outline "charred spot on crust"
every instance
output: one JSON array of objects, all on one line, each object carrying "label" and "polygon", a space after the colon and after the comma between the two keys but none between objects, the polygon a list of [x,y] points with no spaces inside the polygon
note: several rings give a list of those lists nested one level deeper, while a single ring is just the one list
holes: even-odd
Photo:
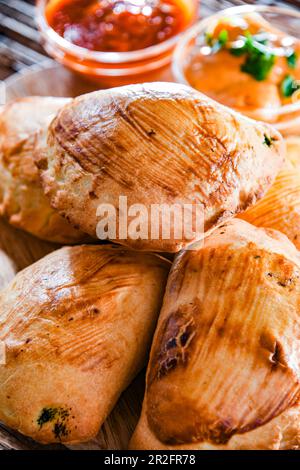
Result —
[{"label": "charred spot on crust", "polygon": [[63,437],[68,435],[69,433],[68,427],[67,427],[70,414],[71,408],[69,409],[61,407],[46,407],[42,409],[37,421],[40,430],[46,423],[53,423],[52,431],[55,437],[60,440]]},{"label": "charred spot on crust", "polygon": [[286,368],[287,366],[282,345],[277,341],[276,341],[274,346],[274,350],[272,355],[270,357],[270,361],[272,364],[274,369],[275,368],[282,367]]},{"label": "charred spot on crust", "polygon": [[35,163],[38,169],[41,170],[47,170],[48,168],[48,161],[46,157],[42,157],[44,158],[39,158]]},{"label": "charred spot on crust", "polygon": [[276,283],[280,286],[283,287],[287,287],[293,284],[293,278],[290,278],[286,279],[280,280]]},{"label": "charred spot on crust", "polygon": [[292,276],[285,276],[284,273],[279,273],[281,274],[269,272],[267,273],[267,277],[271,278],[275,280],[278,286],[285,288],[288,287],[292,288],[296,283],[297,279],[299,279],[299,277],[298,275]]},{"label": "charred spot on crust", "polygon": [[297,268],[291,263],[286,260],[281,256],[276,259],[276,261],[270,266],[270,270],[265,275],[270,278],[279,286],[283,288],[288,288],[289,291],[293,290],[293,289],[299,282],[300,274]]},{"label": "charred spot on crust", "polygon": [[57,412],[57,408],[43,408],[37,420],[37,423],[41,429],[42,427],[45,423],[53,421],[53,420],[55,417]]},{"label": "charred spot on crust", "polygon": [[262,333],[260,339],[260,344],[262,348],[267,350],[270,353],[268,357],[268,361],[271,367],[271,372],[280,367],[287,369],[288,365],[286,361],[283,347],[279,341],[271,335],[267,333]]},{"label": "charred spot on crust", "polygon": [[90,199],[97,199],[98,196],[97,195],[94,191],[90,191],[89,194]]},{"label": "charred spot on crust", "polygon": [[162,336],[160,342],[161,346],[156,355],[154,377],[159,379],[169,373],[177,367],[186,365],[188,360],[189,355],[188,348],[195,334],[195,324],[192,316],[188,317],[179,311],[170,315],[163,328]]},{"label": "charred spot on crust", "polygon": [[235,433],[237,431],[236,430],[230,420],[231,419],[224,419],[220,421],[214,426],[214,427],[203,436],[205,441],[206,440],[216,445],[225,445]]},{"label": "charred spot on crust", "polygon": [[54,424],[53,432],[55,437],[56,438],[60,440],[63,437],[67,436],[69,433],[65,423],[59,421]]},{"label": "charred spot on crust", "polygon": [[264,139],[263,144],[269,147],[271,147],[273,143],[276,140],[272,137],[267,136],[267,134],[264,134]]},{"label": "charred spot on crust", "polygon": [[180,337],[180,342],[181,346],[185,347],[184,346],[188,343],[187,342],[190,336],[190,333],[187,331],[185,331]]}]

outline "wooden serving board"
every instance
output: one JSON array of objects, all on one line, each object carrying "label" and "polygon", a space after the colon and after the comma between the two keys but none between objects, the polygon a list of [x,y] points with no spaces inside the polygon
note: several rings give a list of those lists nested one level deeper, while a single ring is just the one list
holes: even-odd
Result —
[{"label": "wooden serving board", "polygon": [[[71,446],[57,445],[43,446],[19,434],[0,423],[0,449],[17,449],[21,450],[44,449],[75,449],[126,449],[130,438],[139,417],[144,391],[144,373],[141,373],[123,394],[115,408],[100,430],[98,435],[94,440],[84,444]],[[72,97],[96,90],[96,85],[86,82],[51,60],[47,60],[41,65],[31,67],[9,78],[6,82],[6,102],[19,97],[36,95],[41,96],[59,96]],[[14,263],[17,271],[25,268],[50,252],[59,248],[59,245],[44,242],[24,232],[15,229],[0,219],[0,249],[4,251]],[[165,81],[172,79],[168,70],[161,79]],[[7,276],[11,276],[11,272],[7,272]],[[1,275],[5,278],[5,272]],[[1,265],[0,269],[5,269]]]}]

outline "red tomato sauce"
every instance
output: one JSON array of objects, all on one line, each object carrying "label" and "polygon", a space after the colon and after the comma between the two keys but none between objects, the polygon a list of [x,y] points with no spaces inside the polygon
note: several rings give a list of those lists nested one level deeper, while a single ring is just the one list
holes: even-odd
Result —
[{"label": "red tomato sauce", "polygon": [[49,25],[61,36],[73,44],[95,51],[116,52],[125,52],[143,49],[162,42],[177,34],[186,27],[186,17],[182,1],[174,0],[52,0],[47,4],[46,15]]}]

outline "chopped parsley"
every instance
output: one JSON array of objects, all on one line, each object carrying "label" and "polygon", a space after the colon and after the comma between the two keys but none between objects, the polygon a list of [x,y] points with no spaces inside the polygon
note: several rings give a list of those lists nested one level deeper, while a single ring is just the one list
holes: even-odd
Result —
[{"label": "chopped parsley", "polygon": [[224,28],[219,34],[217,38],[214,38],[212,34],[208,33],[206,33],[205,38],[207,45],[212,48],[212,53],[216,53],[217,52],[225,46],[228,41],[229,37],[228,31]]},{"label": "chopped parsley", "polygon": [[243,41],[241,41],[241,45],[237,47],[232,47],[230,51],[232,55],[239,56],[245,55],[245,62],[241,66],[242,71],[250,75],[258,81],[262,81],[266,79],[270,72],[275,62],[275,55],[271,53],[269,49],[265,47],[267,42],[266,36],[260,35],[252,36],[248,31]]},{"label": "chopped parsley", "polygon": [[[255,80],[260,81],[267,79],[275,63],[277,55],[285,57],[289,68],[295,69],[297,65],[298,56],[296,52],[290,49],[278,52],[278,48],[274,47],[271,42],[272,38],[269,33],[263,31],[253,35],[247,30],[244,35],[239,36],[236,41],[229,41],[229,30],[222,29],[217,38],[210,33],[206,33],[205,38],[207,44],[211,49],[212,54],[217,52],[224,47],[233,55],[237,57],[244,56],[245,60],[240,67],[242,72],[246,73],[252,76]],[[282,94],[285,96],[291,96],[296,89],[290,76],[287,76],[282,83]]]},{"label": "chopped parsley", "polygon": [[272,54],[264,54],[257,52],[259,53],[253,53],[248,55],[245,62],[241,67],[242,71],[249,74],[258,81],[262,81],[267,78],[275,62],[275,56]]},{"label": "chopped parsley", "polygon": [[228,41],[229,37],[228,31],[225,29],[223,29],[220,33],[218,37],[218,41],[222,46],[226,45],[227,41]]},{"label": "chopped parsley", "polygon": [[291,69],[295,69],[297,65],[298,56],[297,55],[295,51],[286,57],[288,65]]},{"label": "chopped parsley", "polygon": [[44,424],[50,422],[54,420],[57,414],[57,408],[43,408],[37,420],[37,424],[38,424],[40,428],[42,428]]},{"label": "chopped parsley", "polygon": [[205,34],[205,40],[207,45],[211,47],[213,46],[214,40],[213,35],[211,33],[207,32]]},{"label": "chopped parsley", "polygon": [[40,430],[47,423],[51,423],[53,426],[52,431],[56,439],[62,440],[61,439],[69,434],[68,426],[68,422],[71,409],[67,409],[62,407],[46,407],[41,410],[39,417],[37,419],[37,423]]},{"label": "chopped parsley", "polygon": [[286,75],[281,84],[281,92],[284,97],[291,97],[294,93],[296,91],[299,89],[300,89],[300,84],[297,83],[292,75]]},{"label": "chopped parsley", "polygon": [[265,133],[264,135],[264,139],[263,143],[269,147],[271,147],[274,141],[275,140],[271,137],[268,137]]}]

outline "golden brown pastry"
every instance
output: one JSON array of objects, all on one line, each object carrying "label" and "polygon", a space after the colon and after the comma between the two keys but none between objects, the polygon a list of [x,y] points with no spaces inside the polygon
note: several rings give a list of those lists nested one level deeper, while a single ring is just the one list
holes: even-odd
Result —
[{"label": "golden brown pastry", "polygon": [[[37,163],[40,169],[44,189],[54,207],[69,220],[94,237],[99,219],[96,214],[99,204],[111,204],[117,211],[117,222],[119,222],[119,196],[126,196],[128,207],[141,203],[146,209],[147,215],[141,214],[142,226],[148,214],[146,237],[142,239],[135,239],[129,235],[124,239],[117,234],[111,239],[138,249],[175,252],[202,236],[203,232],[232,217],[237,213],[244,210],[262,196],[273,181],[282,163],[284,151],[281,135],[271,127],[245,118],[216,103],[193,89],[174,83],[147,83],[100,91],[79,97],[64,107],[51,124],[48,136],[48,151]],[[174,236],[172,222],[170,237],[156,239],[150,232],[150,209],[154,204],[164,204],[171,206],[189,204],[200,207],[203,213],[204,223],[193,235]],[[160,220],[160,236],[162,227]]]},{"label": "golden brown pastry", "polygon": [[0,215],[5,216],[10,223],[16,227],[24,230],[42,239],[55,242],[70,244],[82,241],[86,236],[74,228],[55,211],[51,208],[48,200],[43,193],[37,169],[34,163],[34,152],[38,153],[44,149],[46,142],[46,135],[47,127],[57,112],[64,104],[68,103],[70,99],[46,97],[29,97],[17,100],[5,106],[0,114]]},{"label": "golden brown pastry", "polygon": [[279,232],[257,228],[241,220],[234,219],[217,229],[192,251],[185,251],[178,255],[170,274],[157,329],[154,338],[147,374],[147,386],[141,418],[131,442],[131,449],[210,449],[216,450],[245,449],[300,449],[300,254],[289,240]]},{"label": "golden brown pastry", "polygon": [[0,421],[24,434],[44,443],[85,441],[95,436],[123,390],[127,387],[144,364],[160,307],[170,262],[156,255],[139,253],[112,246],[100,246],[66,247],[54,252],[18,274],[13,281],[0,295],[0,340],[5,342],[7,363],[0,366]]},{"label": "golden brown pastry", "polygon": [[0,249],[0,290],[7,284],[9,283],[14,276],[16,272],[16,268],[14,264],[6,254]]},{"label": "golden brown pastry", "polygon": [[264,197],[253,206],[240,215],[239,217],[259,227],[265,227],[278,230],[287,235],[290,240],[300,249],[300,138],[290,138],[286,140],[287,146],[287,160],[284,167],[279,173],[273,185]]},{"label": "golden brown pastry", "polygon": [[289,162],[291,162],[294,167],[300,167],[300,137],[294,136],[292,137],[288,137],[285,139],[287,150],[287,157]]}]

